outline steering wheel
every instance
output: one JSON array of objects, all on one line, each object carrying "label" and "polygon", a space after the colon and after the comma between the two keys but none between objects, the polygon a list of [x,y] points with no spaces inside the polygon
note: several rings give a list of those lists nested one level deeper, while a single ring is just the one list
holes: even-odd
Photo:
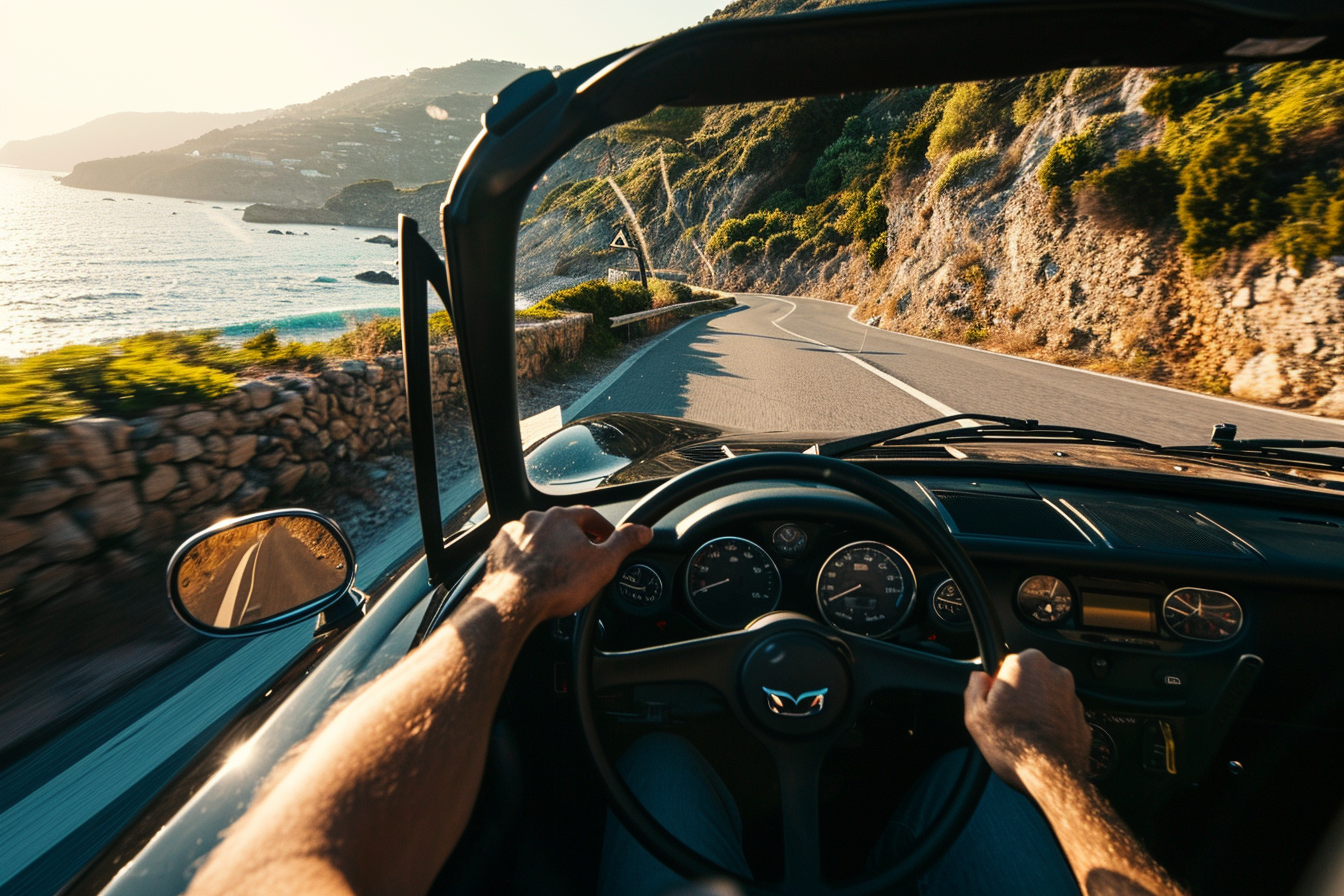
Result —
[{"label": "steering wheel", "polygon": [[[716,877],[733,879],[749,893],[792,894],[835,893],[856,896],[886,891],[924,870],[949,847],[973,814],[990,772],[978,750],[971,749],[945,805],[911,850],[888,868],[844,887],[829,887],[821,877],[818,785],[821,763],[837,737],[850,727],[870,694],[899,687],[947,694],[962,693],[972,669],[997,670],[1006,653],[1003,635],[980,576],[959,543],[916,499],[871,471],[833,458],[780,452],[761,452],[711,463],[673,478],[637,503],[621,521],[652,525],[673,509],[713,489],[749,481],[776,479],[812,482],[837,487],[868,501],[917,534],[958,584],[971,620],[983,666],[835,630],[800,614],[777,612],[758,619],[743,630],[658,647],[620,652],[599,652],[594,647],[601,593],[586,609],[577,628],[575,667],[576,697],[583,731],[613,812],[646,849],[671,869],[689,879]],[[777,889],[767,888],[727,871],[683,844],[654,819],[633,794],[607,756],[596,729],[593,694],[600,689],[672,681],[704,682],[720,692],[738,721],[766,747],[777,767],[784,825],[785,877]],[[885,517],[873,518],[873,529],[904,535]],[[769,689],[802,696],[793,705],[769,698]]]}]

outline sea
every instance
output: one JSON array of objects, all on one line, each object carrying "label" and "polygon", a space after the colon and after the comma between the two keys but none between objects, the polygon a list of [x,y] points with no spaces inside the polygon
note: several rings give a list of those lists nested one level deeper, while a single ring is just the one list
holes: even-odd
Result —
[{"label": "sea", "polygon": [[[104,342],[149,331],[218,329],[225,341],[236,342],[274,326],[282,339],[315,340],[336,336],[358,320],[399,313],[399,288],[356,281],[354,275],[365,270],[397,272],[397,249],[365,241],[381,232],[396,238],[394,230],[316,225],[258,225],[241,220],[245,202],[194,200],[88,190],[61,186],[58,173],[0,166],[0,357],[15,357],[72,344]],[[294,235],[270,235],[270,230],[292,231]]]}]

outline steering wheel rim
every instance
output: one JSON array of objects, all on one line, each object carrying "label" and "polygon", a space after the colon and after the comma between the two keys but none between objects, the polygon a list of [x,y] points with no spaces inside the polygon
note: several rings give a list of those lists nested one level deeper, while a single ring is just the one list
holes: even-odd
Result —
[{"label": "steering wheel rim", "polygon": [[[593,702],[595,637],[602,592],[584,610],[575,633],[575,673],[576,695],[582,730],[613,813],[648,851],[671,869],[689,879],[716,877],[732,879],[747,892],[763,894],[828,891],[846,896],[865,896],[890,889],[922,872],[949,847],[969,819],[989,778],[989,766],[972,746],[949,797],[912,850],[889,868],[841,887],[831,888],[820,878],[819,857],[814,880],[790,880],[790,863],[777,891],[727,871],[686,846],[650,815],[616,770],[598,736]],[[675,508],[713,489],[746,481],[771,479],[800,480],[837,487],[865,499],[914,531],[961,589],[985,669],[996,671],[1007,652],[1002,632],[981,578],[960,544],[916,499],[873,472],[834,458],[779,452],[762,452],[715,462],[677,476],[643,498],[620,521],[652,525]],[[790,837],[786,787],[792,775],[784,768],[793,749],[772,753],[780,776],[787,848]],[[895,646],[844,634],[829,638],[866,651],[896,650]],[[740,721],[743,717],[734,694],[724,694]],[[831,743],[826,742],[810,760],[818,765]],[[727,640],[723,635],[682,643],[701,644]],[[781,631],[801,626],[791,620],[782,620]],[[769,749],[771,744],[749,725],[748,729]],[[665,652],[679,645],[648,649]],[[857,670],[857,662],[851,654],[850,663]]]}]

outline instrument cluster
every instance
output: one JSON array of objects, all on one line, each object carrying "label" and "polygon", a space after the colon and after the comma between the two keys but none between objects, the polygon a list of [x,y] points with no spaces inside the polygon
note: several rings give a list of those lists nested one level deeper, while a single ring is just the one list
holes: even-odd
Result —
[{"label": "instrument cluster", "polygon": [[[708,629],[724,631],[740,629],[761,616],[782,608],[817,616],[840,631],[875,638],[889,638],[912,621],[921,597],[921,581],[903,550],[878,540],[856,540],[852,533],[827,525],[781,522],[748,533],[757,539],[732,534],[707,539],[682,559],[649,552],[624,567],[610,588],[626,615],[649,615],[675,605]],[[955,584],[943,574],[928,577],[927,610],[940,625],[958,631],[969,631],[969,618]]]}]

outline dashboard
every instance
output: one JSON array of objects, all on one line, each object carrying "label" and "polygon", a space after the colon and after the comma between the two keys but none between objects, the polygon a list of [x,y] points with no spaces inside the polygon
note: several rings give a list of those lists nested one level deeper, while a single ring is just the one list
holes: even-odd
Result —
[{"label": "dashboard", "polygon": [[[894,481],[942,520],[971,556],[986,586],[1012,651],[1036,647],[1072,671],[1093,732],[1092,776],[1141,801],[1164,788],[1195,782],[1209,771],[1234,720],[1248,711],[1285,720],[1306,711],[1285,681],[1298,673],[1312,648],[1332,649],[1334,635],[1304,620],[1332,616],[1344,570],[1344,520],[1288,511],[1025,482],[912,478]],[[775,609],[802,613],[839,630],[969,660],[978,653],[959,587],[917,537],[861,499],[834,489],[785,483],[762,484],[706,496],[656,527],[652,544],[629,559],[610,586],[601,612],[600,649],[632,650],[741,628]]]}]

